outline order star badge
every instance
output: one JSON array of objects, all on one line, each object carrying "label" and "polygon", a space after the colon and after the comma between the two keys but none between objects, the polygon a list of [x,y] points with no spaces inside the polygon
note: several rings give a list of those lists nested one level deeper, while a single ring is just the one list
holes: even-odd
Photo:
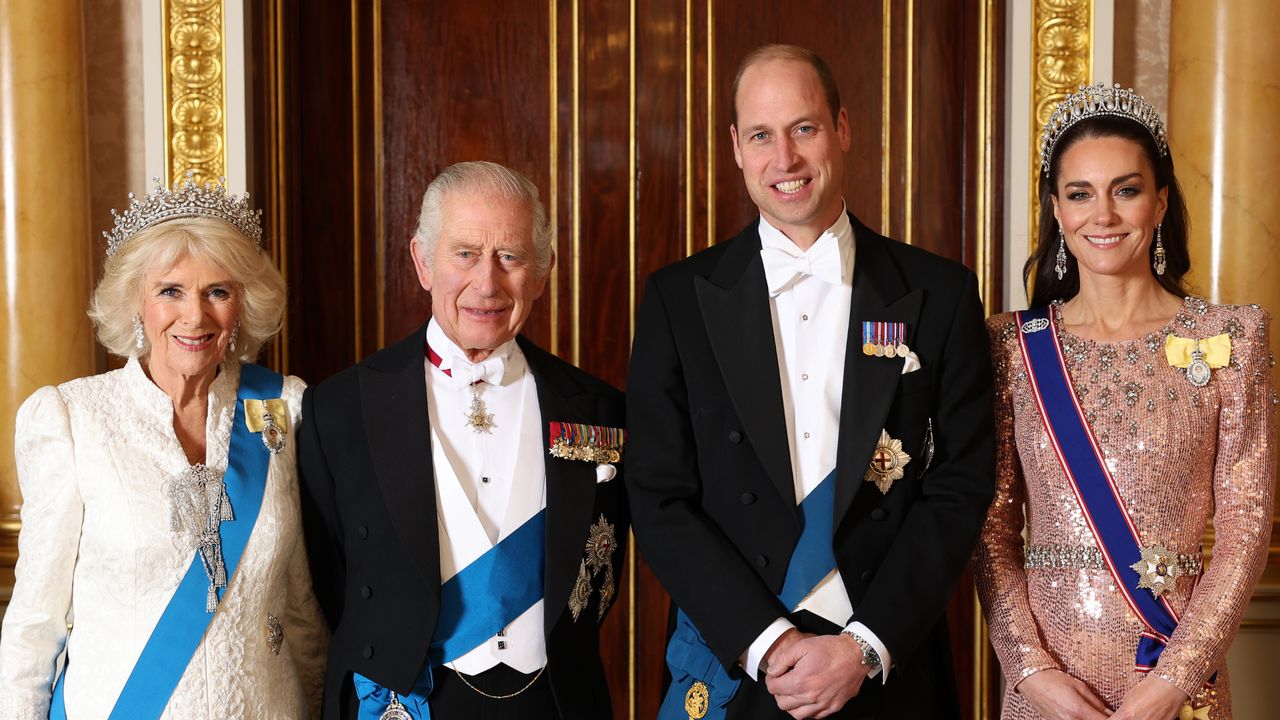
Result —
[{"label": "order star badge", "polygon": [[493,422],[494,414],[486,412],[486,407],[478,394],[473,395],[472,401],[468,410],[465,414],[467,418],[466,426],[471,428],[477,433],[483,432],[488,434],[496,424]]},{"label": "order star badge", "polygon": [[873,482],[882,494],[887,494],[894,482],[904,476],[904,468],[912,458],[902,450],[902,442],[889,436],[886,430],[882,430],[867,471],[864,476],[864,481]]},{"label": "order star badge", "polygon": [[1139,561],[1129,566],[1139,574],[1139,588],[1147,588],[1158,598],[1173,588],[1175,579],[1184,573],[1178,562],[1177,555],[1167,550],[1163,545],[1155,544],[1142,548]]}]

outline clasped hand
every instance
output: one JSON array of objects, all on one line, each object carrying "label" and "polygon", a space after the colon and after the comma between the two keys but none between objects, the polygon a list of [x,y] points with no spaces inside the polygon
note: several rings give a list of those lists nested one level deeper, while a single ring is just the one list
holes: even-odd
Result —
[{"label": "clasped hand", "polygon": [[768,672],[764,680],[780,709],[798,720],[805,718],[825,718],[840,710],[850,699],[857,695],[869,669],[862,663],[861,650],[849,635],[813,635],[789,628],[775,643],[765,655]]}]

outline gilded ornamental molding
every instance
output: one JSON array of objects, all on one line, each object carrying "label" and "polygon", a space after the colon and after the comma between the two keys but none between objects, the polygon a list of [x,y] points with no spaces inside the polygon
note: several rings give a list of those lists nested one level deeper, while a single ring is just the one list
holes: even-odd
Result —
[{"label": "gilded ornamental molding", "polygon": [[165,166],[168,184],[175,187],[181,183],[188,169],[193,171],[196,182],[214,181],[226,174],[225,49],[224,20],[225,14],[222,0],[163,0],[164,47]]},{"label": "gilded ornamental molding", "polygon": [[1038,184],[1040,168],[1039,142],[1043,128],[1056,105],[1072,92],[1091,81],[1092,67],[1093,0],[1035,0],[1032,16],[1032,72],[1030,154],[1029,172],[1030,201],[1028,249],[1033,251],[1037,240],[1037,223],[1039,212]]}]

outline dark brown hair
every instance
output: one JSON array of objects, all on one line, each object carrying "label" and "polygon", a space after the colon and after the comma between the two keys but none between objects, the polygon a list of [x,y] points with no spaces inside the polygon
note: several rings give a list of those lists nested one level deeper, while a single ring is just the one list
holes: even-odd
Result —
[{"label": "dark brown hair", "polygon": [[[1048,173],[1042,171],[1039,182],[1040,210],[1036,248],[1023,267],[1024,285],[1031,307],[1041,307],[1053,301],[1070,299],[1079,292],[1079,273],[1076,259],[1067,248],[1067,271],[1062,279],[1057,278],[1054,265],[1059,244],[1057,220],[1054,216],[1052,201],[1058,185],[1062,155],[1073,145],[1086,138],[1118,137],[1133,141],[1140,146],[1154,172],[1157,189],[1168,188],[1167,207],[1161,226],[1162,243],[1165,249],[1166,270],[1163,275],[1152,274],[1162,287],[1180,297],[1188,296],[1183,281],[1190,268],[1188,243],[1189,223],[1185,202],[1175,174],[1172,155],[1161,156],[1149,131],[1137,122],[1126,118],[1113,116],[1097,116],[1080,121],[1061,135],[1053,149]],[[1151,243],[1148,260],[1153,264],[1155,243]]]}]

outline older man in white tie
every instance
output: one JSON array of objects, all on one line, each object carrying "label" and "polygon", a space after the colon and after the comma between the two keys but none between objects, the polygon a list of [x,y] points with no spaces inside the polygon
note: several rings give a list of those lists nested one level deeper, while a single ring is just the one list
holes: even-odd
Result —
[{"label": "older man in white tie", "polygon": [[470,162],[447,167],[426,190],[417,231],[409,247],[420,284],[431,294],[432,318],[411,335],[307,391],[299,443],[305,528],[316,591],[334,633],[326,677],[326,718],[599,719],[613,714],[598,649],[599,628],[616,596],[628,519],[618,468],[624,446],[622,393],[535,346],[519,333],[554,264],[547,220],[536,189],[525,176],[494,163]]},{"label": "older man in white tie", "polygon": [[766,46],[744,59],[734,84],[733,152],[760,217],[735,238],[657,272],[648,281],[639,315],[628,384],[629,461],[627,479],[638,546],[679,607],[666,658],[672,677],[659,718],[958,718],[944,610],[968,560],[993,490],[991,372],[976,277],[961,265],[882,237],[848,214],[843,200],[844,156],[850,145],[849,119],[828,66],[813,52],[793,46]]}]

